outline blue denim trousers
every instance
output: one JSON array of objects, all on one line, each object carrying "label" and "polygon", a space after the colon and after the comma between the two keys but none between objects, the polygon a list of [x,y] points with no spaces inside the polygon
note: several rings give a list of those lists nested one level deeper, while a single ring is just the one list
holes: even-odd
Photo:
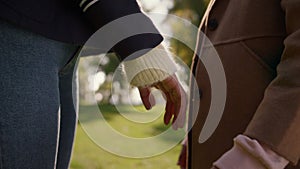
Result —
[{"label": "blue denim trousers", "polygon": [[0,20],[0,169],[67,169],[69,165],[77,120],[76,109],[76,73],[75,74],[78,46],[63,43],[51,40]]}]

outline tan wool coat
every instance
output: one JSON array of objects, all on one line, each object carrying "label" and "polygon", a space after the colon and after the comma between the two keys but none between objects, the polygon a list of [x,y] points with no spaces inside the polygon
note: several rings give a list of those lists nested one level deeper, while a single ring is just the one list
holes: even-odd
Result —
[{"label": "tan wool coat", "polygon": [[[211,96],[211,86],[206,68],[196,55],[194,59],[193,70],[201,96],[200,99],[192,98],[194,103],[201,102],[196,120],[189,134],[188,151],[188,157],[189,169],[210,169],[212,163],[233,146],[233,138],[240,134],[253,138],[268,146],[274,151],[291,162],[287,169],[300,169],[300,165],[295,166],[300,158],[300,0],[211,0],[206,13],[200,26],[200,30],[204,32],[214,46],[222,62],[226,76],[227,92],[225,107],[223,115],[219,124],[212,136],[205,142],[200,144],[198,140],[210,108]],[[201,43],[198,43],[198,51],[201,47]],[[190,112],[190,117],[194,115]]]}]

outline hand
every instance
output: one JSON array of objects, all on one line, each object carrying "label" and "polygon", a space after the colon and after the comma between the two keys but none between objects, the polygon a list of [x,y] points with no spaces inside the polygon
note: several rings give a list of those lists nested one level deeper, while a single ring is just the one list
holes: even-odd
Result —
[{"label": "hand", "polygon": [[139,87],[139,91],[141,96],[142,101],[144,105],[147,110],[151,109],[155,103],[154,97],[151,94],[151,87],[154,87],[162,91],[165,96],[166,101],[166,105],[164,118],[164,122],[167,126],[173,117],[172,126],[175,131],[179,128],[183,128],[185,123],[186,116],[187,100],[187,96],[175,75],[173,75],[160,82],[154,84],[149,87]]},{"label": "hand", "polygon": [[179,165],[181,169],[186,169],[187,159],[187,139],[186,137],[182,144],[182,148],[178,159],[177,165]]}]

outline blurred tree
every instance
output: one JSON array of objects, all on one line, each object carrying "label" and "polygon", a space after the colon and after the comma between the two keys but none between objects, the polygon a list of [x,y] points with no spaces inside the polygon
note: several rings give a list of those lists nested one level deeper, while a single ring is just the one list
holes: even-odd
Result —
[{"label": "blurred tree", "polygon": [[181,17],[183,17],[190,20],[193,24],[198,25],[203,15],[209,0],[172,0],[174,1],[174,5],[173,8],[170,9],[170,13],[174,13]]},{"label": "blurred tree", "polygon": [[[150,12],[169,13],[190,21],[190,22],[196,26],[199,26],[199,24],[207,6],[209,0],[138,0],[143,8],[145,12]],[[192,59],[194,49],[190,49],[185,45],[179,41],[175,39],[170,39],[169,42],[172,51],[175,55],[180,57],[186,65],[190,66]],[[190,41],[194,43],[197,37],[193,32],[189,32],[189,29],[175,22],[170,22],[167,17],[164,24],[169,26],[173,34],[178,34],[184,37]]]},{"label": "blurred tree", "polygon": [[[174,6],[170,9],[170,13],[180,17],[188,20],[192,23],[197,26],[199,26],[202,17],[204,13],[209,0],[173,0],[174,2]],[[187,46],[175,39],[171,39],[170,41],[170,45],[173,49],[172,52],[174,52],[176,56],[178,56],[189,66],[191,65],[193,53],[193,50],[189,49]],[[182,30],[186,30],[175,23],[171,26],[173,27],[173,32],[182,34],[182,36],[189,37],[190,40],[195,41],[196,39],[195,35],[190,32]]]}]

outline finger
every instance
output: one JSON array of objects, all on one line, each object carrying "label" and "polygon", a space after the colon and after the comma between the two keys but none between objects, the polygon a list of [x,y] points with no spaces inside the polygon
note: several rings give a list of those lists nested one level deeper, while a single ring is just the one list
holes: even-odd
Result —
[{"label": "finger", "polygon": [[151,91],[149,87],[139,87],[139,91],[140,93],[141,99],[144,105],[147,110],[151,109],[152,107],[155,103],[155,101],[154,97],[151,93]]},{"label": "finger", "polygon": [[169,92],[172,94],[170,94],[172,99],[175,103],[174,117],[172,123],[172,128],[175,130],[179,129],[177,128],[182,128],[184,125],[185,120],[183,120],[183,110],[181,109],[185,109],[184,106],[185,103],[182,103],[185,101],[185,97],[183,91],[179,85],[174,86],[172,92]]},{"label": "finger", "polygon": [[180,87],[176,77],[169,77],[162,82],[157,85],[157,87],[167,95],[167,99],[166,112],[164,120],[165,124],[168,124],[170,121],[172,117],[172,114],[174,117],[172,123],[172,128],[176,131],[178,127],[177,124],[174,124],[180,111],[180,105],[181,101],[180,92]]},{"label": "finger", "polygon": [[176,120],[175,117],[173,121],[173,122],[176,127],[179,128],[183,128],[185,124],[186,118],[187,99],[187,98],[186,94],[182,88],[180,90],[180,103],[176,103],[176,105],[180,105],[177,108],[176,113],[178,112],[178,114],[176,114]]},{"label": "finger", "polygon": [[180,112],[177,118],[176,124],[177,126],[177,128],[183,128],[185,126],[186,118],[186,110],[184,107]]},{"label": "finger", "polygon": [[150,109],[154,106],[155,106],[156,103],[154,95],[150,92],[149,96],[150,108],[148,109]]},{"label": "finger", "polygon": [[166,99],[166,104],[164,118],[164,124],[167,125],[169,124],[174,113],[174,104],[171,99],[170,97],[170,93],[166,91],[164,87],[163,88],[162,83],[159,83],[154,86],[161,91],[163,96],[164,96],[165,101]]},{"label": "finger", "polygon": [[167,126],[169,124],[174,113],[175,106],[173,102],[171,100],[169,96],[167,95],[166,111],[164,117],[164,122]]},{"label": "finger", "polygon": [[180,102],[177,102],[173,105],[175,105],[174,112],[173,116],[174,115],[172,122],[172,128],[175,130],[179,129],[178,128],[178,122],[177,118],[179,113],[180,107]]}]

